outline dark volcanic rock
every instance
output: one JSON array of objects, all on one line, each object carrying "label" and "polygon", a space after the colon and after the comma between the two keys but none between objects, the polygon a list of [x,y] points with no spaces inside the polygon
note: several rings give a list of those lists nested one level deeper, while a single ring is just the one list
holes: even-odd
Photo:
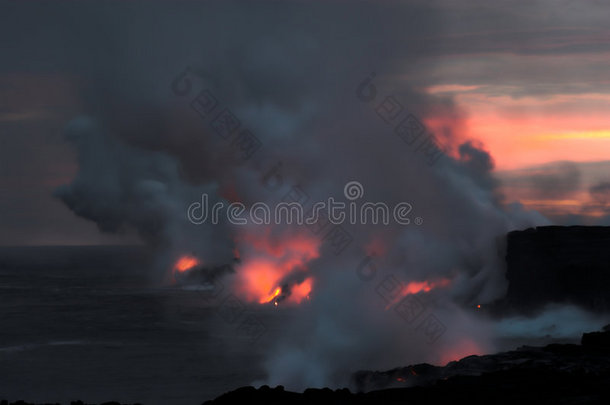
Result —
[{"label": "dark volcanic rock", "polygon": [[516,350],[491,355],[475,356],[468,356],[458,361],[450,362],[445,367],[440,367],[423,364],[381,372],[361,371],[354,374],[352,378],[354,389],[358,391],[366,391],[400,387],[429,386],[440,380],[444,380],[457,376],[480,376],[487,373],[511,370],[554,370],[569,373],[577,373],[585,370],[587,374],[601,375],[610,372],[610,350],[605,350],[595,343],[605,341],[610,338],[610,332],[597,332],[596,335],[603,335],[587,345],[553,344],[543,347],[522,347]]},{"label": "dark volcanic rock", "polygon": [[576,226],[565,227],[557,226],[546,226],[508,233],[506,261],[509,286],[505,302],[508,308],[522,312],[534,311],[549,303],[573,303],[592,310],[601,311],[610,311],[610,235],[610,227],[598,227]]},{"label": "dark volcanic rock", "polygon": [[604,332],[595,332],[587,333],[583,334],[581,341],[582,346],[588,348],[602,350],[606,350],[610,351],[610,325],[607,325],[603,328]]},{"label": "dark volcanic rock", "polygon": [[354,391],[369,391],[353,393],[348,390],[308,389],[303,394],[286,391],[281,386],[274,389],[265,386],[258,389],[251,387],[241,388],[205,403],[211,405],[240,403],[251,404],[373,404],[437,403],[441,402],[478,404],[523,402],[528,403],[560,403],[571,404],[610,403],[610,350],[605,345],[610,337],[610,330],[583,335],[583,345],[567,345],[555,344],[544,347],[523,347],[514,351],[484,356],[470,356],[442,367],[421,364],[382,372],[363,371],[353,374]]}]

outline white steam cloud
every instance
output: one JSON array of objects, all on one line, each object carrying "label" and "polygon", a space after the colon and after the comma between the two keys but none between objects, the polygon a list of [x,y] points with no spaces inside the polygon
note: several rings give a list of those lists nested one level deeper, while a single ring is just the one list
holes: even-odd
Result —
[{"label": "white steam cloud", "polygon": [[[114,232],[134,228],[159,255],[158,268],[163,273],[179,254],[194,254],[208,264],[231,263],[236,236],[242,231],[228,226],[192,225],[186,218],[186,208],[205,192],[219,201],[234,194],[246,205],[256,202],[278,203],[297,185],[313,201],[342,197],[344,184],[355,179],[365,187],[364,201],[409,202],[423,224],[351,225],[345,227],[353,241],[338,254],[323,240],[320,257],[307,263],[307,272],[315,279],[310,301],[291,309],[291,315],[269,347],[265,362],[269,383],[294,388],[346,384],[350,373],[359,369],[379,369],[423,361],[439,363],[465,352],[490,349],[491,324],[466,310],[501,297],[506,288],[500,242],[508,231],[546,223],[539,215],[503,206],[491,173],[493,159],[483,150],[451,130],[460,127],[460,116],[449,99],[433,97],[416,90],[421,84],[409,82],[408,74],[425,67],[416,64],[429,52],[415,41],[438,28],[442,21],[424,6],[325,3],[306,9],[298,3],[279,3],[268,12],[233,3],[190,10],[186,5],[172,23],[165,22],[159,27],[146,17],[134,27],[125,27],[133,41],[119,43],[110,64],[90,68],[84,109],[91,118],[77,118],[68,126],[67,137],[77,147],[80,171],[74,182],[57,190],[57,195],[78,215],[95,221],[103,231]],[[438,142],[448,148],[447,154],[431,166],[424,155],[399,137],[378,113],[378,107],[390,94],[422,122],[432,117],[445,121],[444,132],[437,134]],[[223,108],[228,108],[257,138],[262,146],[247,160],[188,104],[206,88]],[[448,285],[417,296],[425,309],[418,320],[408,322],[384,301],[382,284],[389,276],[403,283],[448,280]],[[366,102],[356,96],[356,88],[373,69],[378,73],[374,81],[376,97]],[[187,64],[191,66],[183,96],[174,94],[171,84]],[[443,334],[432,341],[421,321],[431,316],[442,324]],[[310,234],[308,229],[279,226],[270,230],[274,236],[292,232]],[[374,277],[364,280],[358,269],[371,254],[369,265]],[[162,12],[158,4],[149,13]]]}]

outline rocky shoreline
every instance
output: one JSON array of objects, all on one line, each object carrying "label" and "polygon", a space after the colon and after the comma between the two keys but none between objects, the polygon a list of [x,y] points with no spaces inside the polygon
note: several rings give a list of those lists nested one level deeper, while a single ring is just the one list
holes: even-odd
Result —
[{"label": "rocky shoreline", "polygon": [[361,371],[354,374],[352,381],[355,392],[345,389],[309,389],[301,393],[287,391],[282,387],[243,387],[204,403],[208,405],[219,405],[239,403],[258,404],[382,404],[435,403],[443,401],[477,403],[562,403],[571,404],[610,403],[610,324],[603,331],[584,334],[580,345],[570,344],[553,344],[542,347],[522,347],[513,351],[481,356],[470,356],[450,363],[443,367],[421,364],[381,372]]}]

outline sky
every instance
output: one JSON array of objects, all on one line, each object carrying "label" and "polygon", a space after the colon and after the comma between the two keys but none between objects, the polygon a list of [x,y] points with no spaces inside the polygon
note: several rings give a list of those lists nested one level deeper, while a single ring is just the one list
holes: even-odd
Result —
[{"label": "sky", "polygon": [[[313,1],[267,2],[150,2],[0,1],[0,188],[0,245],[138,243],[138,237],[128,229],[114,234],[102,233],[95,223],[74,214],[57,196],[55,190],[75,178],[79,168],[76,152],[65,137],[66,127],[77,116],[122,117],[113,131],[138,128],[141,113],[147,117],[140,136],[161,130],[150,116],[169,108],[170,82],[187,66],[202,62],[223,70],[222,83],[232,86],[232,77],[269,71],[269,83],[307,93],[317,68],[326,72],[324,80],[338,81],[375,71],[389,90],[404,83],[423,98],[438,100],[420,114],[422,122],[448,144],[448,154],[459,160],[458,141],[470,141],[491,155],[494,173],[506,203],[516,202],[558,224],[607,224],[610,211],[610,65],[610,3],[603,1],[527,1],[493,2],[479,0],[449,1]],[[291,77],[300,83],[283,83],[273,70],[298,69]],[[291,63],[295,47],[305,56],[296,69]],[[187,177],[204,176],[185,166]],[[135,135],[129,135],[134,143],[146,143]],[[255,94],[266,91],[263,87],[252,89]],[[147,148],[156,149],[154,141],[148,141]],[[177,144],[172,152],[185,153]]]}]

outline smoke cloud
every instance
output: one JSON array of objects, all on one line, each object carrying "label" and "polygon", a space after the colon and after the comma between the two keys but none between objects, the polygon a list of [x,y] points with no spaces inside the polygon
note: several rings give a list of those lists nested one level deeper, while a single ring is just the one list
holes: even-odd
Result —
[{"label": "smoke cloud", "polygon": [[[57,196],[78,215],[96,222],[103,232],[135,230],[158,255],[158,271],[161,278],[180,254],[193,254],[211,266],[231,263],[237,248],[241,261],[225,280],[236,285],[252,257],[279,261],[286,270],[278,282],[294,288],[310,276],[314,281],[309,300],[300,305],[277,309],[290,314],[281,331],[274,332],[266,357],[267,382],[293,388],[345,384],[351,372],[361,368],[379,369],[423,361],[441,363],[467,349],[488,350],[493,331],[488,321],[473,315],[473,308],[501,297],[506,288],[499,241],[508,231],[545,223],[541,215],[503,206],[492,174],[493,158],[475,141],[462,141],[460,117],[449,98],[428,95],[409,79],[409,73],[426,67],[417,64],[439,44],[423,38],[440,29],[442,22],[432,9],[420,4],[329,3],[306,5],[296,2],[274,2],[263,8],[229,2],[222,5],[182,3],[166,15],[163,4],[138,9],[137,20],[120,20],[116,29],[100,32],[82,27],[91,47],[101,46],[102,57],[73,58],[74,69],[85,76],[82,92],[84,116],[76,117],[66,128],[66,138],[76,146],[80,170],[75,180],[57,190]],[[411,225],[356,224],[343,226],[351,241],[339,252],[324,232],[286,224],[263,228],[189,223],[186,209],[205,192],[216,201],[274,204],[298,194],[310,203],[333,197],[344,202],[343,185],[356,180],[365,188],[361,201],[412,204]],[[387,103],[388,96],[422,123],[437,117],[456,123],[434,136],[445,154],[432,164],[426,152],[398,133]],[[210,117],[201,116],[202,89],[217,101],[216,113],[227,109],[257,140],[259,147],[250,155],[219,134]],[[385,295],[392,279],[402,283],[438,283],[426,294],[414,294],[424,309],[420,319],[409,321]],[[76,25],[110,18],[102,6]],[[443,333],[431,340],[424,319],[437,320]],[[301,244],[283,244],[296,238],[314,239],[314,251]],[[68,40],[66,53],[82,48],[84,39]],[[284,246],[293,246],[289,254],[275,254]],[[362,277],[363,265],[371,276]],[[252,242],[259,235],[261,247]],[[197,98],[199,111],[191,104]]]}]

